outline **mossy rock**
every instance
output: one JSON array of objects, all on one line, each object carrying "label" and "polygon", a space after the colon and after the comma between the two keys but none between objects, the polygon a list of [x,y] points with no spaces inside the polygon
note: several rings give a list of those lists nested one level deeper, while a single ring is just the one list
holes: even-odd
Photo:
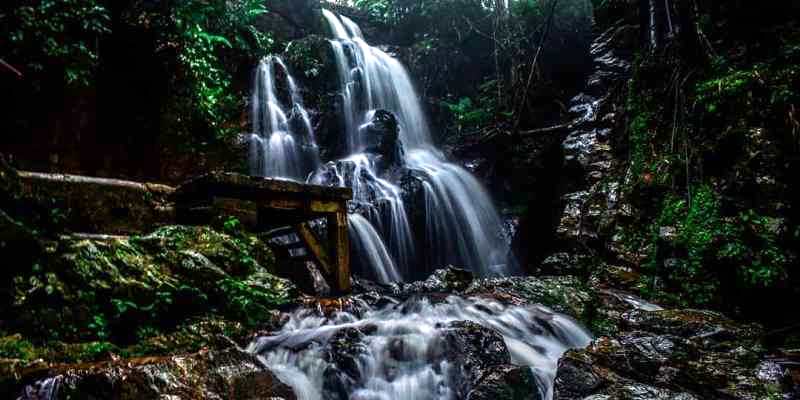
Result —
[{"label": "mossy rock", "polygon": [[548,307],[582,321],[586,321],[590,312],[590,307],[593,297],[589,290],[576,276],[556,276],[554,277],[528,277],[494,278],[474,281],[464,292],[465,295],[479,295],[494,298],[503,302],[515,304],[540,304]]},{"label": "mossy rock", "polygon": [[35,343],[45,343],[52,340],[71,342],[106,341],[122,346],[138,342],[148,329],[170,331],[191,318],[209,313],[250,326],[257,326],[271,319],[271,310],[293,302],[297,293],[291,282],[273,276],[274,258],[265,243],[250,235],[230,235],[202,227],[169,226],[142,237],[88,238],[63,238],[41,262],[11,277],[9,312],[19,316],[9,321],[5,329],[21,333]]}]

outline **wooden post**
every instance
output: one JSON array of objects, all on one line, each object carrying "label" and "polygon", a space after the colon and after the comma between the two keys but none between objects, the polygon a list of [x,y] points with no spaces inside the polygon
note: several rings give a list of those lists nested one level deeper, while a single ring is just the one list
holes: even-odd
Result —
[{"label": "wooden post", "polygon": [[341,211],[327,215],[327,226],[330,245],[332,262],[334,265],[332,288],[336,294],[349,293],[351,289],[350,276],[350,252],[347,215],[346,211]]},{"label": "wooden post", "polygon": [[336,273],[338,266],[333,263],[330,258],[323,242],[320,241],[314,231],[309,227],[307,223],[302,223],[295,226],[296,233],[306,246],[307,249],[311,254],[315,262],[317,262],[324,272],[326,279],[336,276]]}]

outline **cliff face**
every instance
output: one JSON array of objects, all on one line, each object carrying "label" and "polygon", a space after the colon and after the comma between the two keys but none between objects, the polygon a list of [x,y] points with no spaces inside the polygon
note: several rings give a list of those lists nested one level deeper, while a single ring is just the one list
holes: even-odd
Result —
[{"label": "cliff face", "polygon": [[[788,88],[797,86],[797,25],[785,17],[795,11],[791,5],[763,7],[741,1],[738,8],[720,5],[696,8],[676,1],[666,11],[642,7],[638,12],[612,3],[596,11],[598,36],[592,46],[595,69],[588,79],[582,95],[572,100],[573,123],[538,132],[542,135],[562,135],[558,208],[553,206],[559,222],[555,224],[549,251],[524,252],[531,239],[548,235],[539,222],[553,215],[531,206],[517,242],[532,272],[582,271],[587,274],[602,264],[622,267],[641,276],[633,289],[665,303],[719,308],[735,315],[783,325],[786,321],[775,313],[763,313],[796,298],[798,213],[791,200],[798,190],[790,171],[798,164],[798,150],[796,112],[797,94]],[[755,41],[768,34],[779,38],[767,44]],[[740,25],[746,34],[728,34],[728,30]],[[527,138],[532,143],[547,143],[547,138]]]}]

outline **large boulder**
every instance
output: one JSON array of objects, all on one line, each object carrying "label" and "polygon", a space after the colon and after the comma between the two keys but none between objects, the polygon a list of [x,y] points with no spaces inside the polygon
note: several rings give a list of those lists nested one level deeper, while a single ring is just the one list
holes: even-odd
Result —
[{"label": "large boulder", "polygon": [[365,334],[357,328],[346,328],[338,331],[326,344],[325,360],[329,363],[324,372],[324,389],[330,399],[338,399],[345,400],[349,398],[348,393],[351,393],[357,384],[362,379],[359,360],[369,352],[368,346],[364,342]]},{"label": "large boulder", "polygon": [[511,365],[511,358],[502,335],[495,331],[470,321],[455,321],[443,328],[440,338],[442,345],[437,347],[437,351],[442,353],[452,365],[457,366],[451,373],[450,379],[456,383],[457,397],[476,400],[490,399],[497,400],[525,399],[530,400],[539,399],[539,388],[531,368]]},{"label": "large boulder", "polygon": [[436,293],[454,293],[465,290],[474,279],[473,274],[467,270],[451,266],[447,268],[436,270],[426,280],[397,285],[394,293],[400,295],[408,296],[413,294]]}]

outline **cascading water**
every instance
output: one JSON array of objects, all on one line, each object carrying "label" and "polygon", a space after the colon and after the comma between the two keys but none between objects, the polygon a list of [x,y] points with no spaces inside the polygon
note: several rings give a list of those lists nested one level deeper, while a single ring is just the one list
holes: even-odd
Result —
[{"label": "cascading water", "polygon": [[[368,232],[381,233],[385,240],[379,235],[368,240],[372,242],[380,242],[380,247],[390,249],[390,262],[400,267],[399,271],[407,273],[414,253],[414,247],[411,230],[400,188],[377,175],[373,157],[364,153],[359,153],[330,165],[312,178],[312,183],[332,182],[339,186],[349,186],[353,191],[352,206],[367,218],[362,222],[372,225]],[[355,254],[369,260],[374,260],[371,254],[360,253],[360,248],[354,247]],[[379,274],[383,264],[373,264],[367,261],[374,271]],[[392,281],[402,280],[402,275],[397,275]],[[353,238],[360,241],[367,240],[366,238]],[[351,219],[359,217],[351,213]]]},{"label": "cascading water", "polygon": [[[249,159],[251,175],[304,181],[310,173],[316,169],[319,164],[318,150],[309,116],[303,104],[299,89],[282,60],[276,56],[269,56],[260,62],[256,71],[251,102],[252,132],[249,139],[250,150]],[[286,99],[279,96],[280,82],[285,85]]]},{"label": "cascading water", "polygon": [[[446,352],[446,326],[455,321],[472,321],[502,334],[514,364],[532,366],[541,398],[550,399],[558,360],[567,349],[586,346],[591,339],[590,334],[569,318],[555,313],[544,307],[508,307],[496,302],[482,299],[466,299],[452,296],[440,303],[434,303],[424,298],[366,311],[361,317],[342,311],[329,318],[320,317],[314,310],[305,309],[297,312],[280,331],[271,336],[262,337],[251,343],[248,350],[260,355],[264,363],[283,381],[293,387],[301,400],[332,398],[410,400],[459,398],[460,391],[458,367],[453,361],[458,355]],[[329,344],[342,335],[353,338],[348,356],[356,361],[344,374],[329,354]],[[343,391],[341,397],[322,395]]]},{"label": "cascading water", "polygon": [[[407,72],[401,63],[381,50],[366,43],[359,27],[350,19],[322,10],[333,36],[331,43],[339,74],[347,144],[352,156],[338,163],[340,170],[342,162],[356,164],[349,169],[358,172],[332,182],[326,178],[331,175],[328,167],[314,177],[314,183],[332,183],[353,188],[357,202],[365,205],[366,215],[380,233],[405,278],[423,276],[433,268],[451,264],[469,268],[481,276],[507,275],[513,272],[508,256],[508,247],[502,235],[502,224],[488,194],[478,181],[463,168],[445,161],[443,155],[433,146],[427,120]],[[377,177],[378,173],[368,154],[371,141],[367,127],[376,110],[387,110],[396,116],[399,127],[399,145],[406,148],[400,164],[411,175],[422,181],[424,204],[424,238],[418,238],[420,243],[436,243],[420,251],[415,250],[401,189],[395,183]],[[379,203],[389,205],[376,208]]]},{"label": "cascading water", "polygon": [[[351,206],[356,213],[349,218],[355,272],[382,283],[399,281],[449,263],[464,266],[481,276],[511,274],[506,245],[502,237],[502,225],[489,196],[477,180],[464,169],[445,161],[443,155],[433,147],[428,125],[408,74],[398,61],[366,43],[358,26],[348,19],[323,10],[332,33],[331,43],[339,74],[348,157],[323,166],[310,178],[312,183],[352,187],[354,196]],[[327,318],[314,309],[299,309],[279,332],[256,339],[249,347],[280,379],[294,388],[301,399],[345,398],[360,399],[451,399],[463,397],[463,383],[458,378],[459,365],[444,351],[448,323],[469,320],[501,333],[514,363],[532,367],[541,399],[551,399],[558,358],[569,348],[587,346],[591,335],[571,319],[541,306],[511,307],[486,299],[451,296],[435,302],[423,296],[402,302],[383,297],[392,304],[374,308],[362,303],[360,313],[339,312]],[[400,135],[390,144],[400,149],[388,156],[378,151],[371,124],[386,111],[394,115]],[[415,243],[407,198],[415,195],[422,200],[416,206],[424,208],[422,236]],[[411,176],[419,185],[412,196],[397,183]],[[331,349],[343,341],[347,342],[345,361]]]},{"label": "cascading water", "polygon": [[[383,242],[379,239],[380,237],[371,224],[365,218],[358,214],[354,214],[349,217],[349,233],[355,253],[361,255],[360,259],[353,260],[354,266],[353,270],[368,279],[372,279],[381,283],[388,283],[401,281],[401,277]],[[368,268],[360,267],[361,263],[367,264]]]}]

